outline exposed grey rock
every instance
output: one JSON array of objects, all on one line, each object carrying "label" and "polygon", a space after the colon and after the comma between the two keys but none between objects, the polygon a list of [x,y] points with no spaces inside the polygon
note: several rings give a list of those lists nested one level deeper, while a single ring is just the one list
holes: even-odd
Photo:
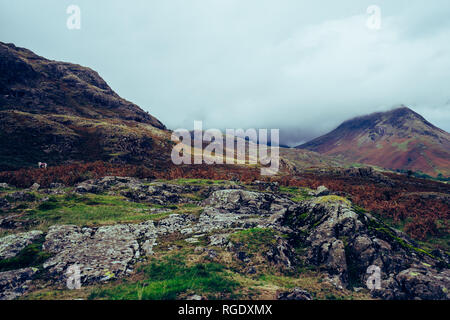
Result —
[{"label": "exposed grey rock", "polygon": [[34,183],[29,189],[32,191],[37,191],[40,187],[41,186],[37,183]]},{"label": "exposed grey rock", "polygon": [[308,195],[316,197],[319,197],[329,195],[330,193],[329,189],[324,186],[320,186],[314,191],[310,191],[308,194]]},{"label": "exposed grey rock", "polygon": [[116,277],[126,274],[129,269],[136,260],[142,255],[147,255],[152,254],[152,249],[156,242],[156,231],[152,221],[150,221],[136,225],[116,225],[97,228],[83,228],[75,226],[54,226],[50,228],[43,246],[44,250],[51,252],[55,255],[44,263],[44,268],[48,270],[51,275],[55,277],[57,281],[63,281],[68,267],[72,265],[76,265],[80,268],[82,284],[86,284],[98,281],[104,281],[106,275],[113,275]]},{"label": "exposed grey rock", "polygon": [[168,217],[162,220],[157,223],[157,233],[161,235],[171,234],[178,231],[184,234],[189,234],[193,233],[193,229],[189,228],[194,220],[194,217],[190,215],[185,215],[173,214]]},{"label": "exposed grey rock", "polygon": [[212,246],[217,246],[221,247],[226,245],[228,242],[229,234],[214,234],[209,237],[209,245]]},{"label": "exposed grey rock", "polygon": [[65,185],[61,183],[51,183],[49,186],[50,189],[60,189],[65,188]]},{"label": "exposed grey rock", "polygon": [[291,258],[294,254],[292,247],[288,244],[286,240],[276,235],[276,245],[271,248],[271,250],[265,253],[269,261],[273,262],[276,265],[284,269],[291,269],[293,266]]},{"label": "exposed grey rock", "polygon": [[266,191],[275,192],[279,191],[279,186],[278,182],[267,182],[256,180],[249,185],[255,187],[259,190],[262,191]]},{"label": "exposed grey rock", "polygon": [[19,191],[18,191],[8,195],[8,197],[9,199],[14,202],[21,201],[30,202],[35,200],[36,198],[34,194],[29,192]]},{"label": "exposed grey rock", "polygon": [[275,195],[268,193],[254,192],[245,190],[233,189],[229,189],[225,190],[221,190],[213,192],[210,197],[203,202],[204,205],[214,208],[224,210],[238,214],[251,214],[255,215],[262,214],[270,214],[271,204],[277,201]]},{"label": "exposed grey rock", "polygon": [[2,272],[0,274],[0,300],[12,300],[17,298],[23,295],[27,291],[28,287],[32,280],[34,276],[38,271],[36,268],[24,268],[24,269]]},{"label": "exposed grey rock", "polygon": [[14,187],[6,183],[0,183],[0,189],[11,189]]},{"label": "exposed grey rock", "polygon": [[277,298],[279,300],[313,300],[311,294],[307,291],[297,287],[289,291],[278,293]]},{"label": "exposed grey rock", "polygon": [[450,270],[446,269],[439,272],[430,268],[426,268],[422,266],[415,265],[411,268],[402,271],[397,275],[389,278],[383,281],[381,287],[383,289],[374,291],[374,296],[389,300],[396,299],[403,299],[444,300],[450,300],[450,295],[449,291],[450,283]]},{"label": "exposed grey rock", "polygon": [[[414,244],[404,235],[400,232],[385,226],[380,228],[370,226],[380,224],[373,217],[367,214],[356,213],[348,204],[342,201],[329,201],[325,198],[318,198],[289,208],[284,217],[283,224],[287,222],[306,249],[306,259],[308,263],[321,267],[328,272],[330,281],[338,288],[345,288],[349,281],[358,281],[364,285],[370,275],[366,272],[369,266],[376,266],[380,268],[383,281],[382,289],[374,291],[374,295],[390,299],[447,299],[444,293],[450,282],[450,271],[445,266],[443,271],[438,271],[441,262],[417,251],[408,248],[413,248]],[[417,271],[415,265],[420,265],[420,271]]]},{"label": "exposed grey rock", "polygon": [[192,186],[183,186],[160,183],[156,183],[149,186],[145,185],[137,185],[132,188],[122,191],[121,194],[126,197],[134,201],[141,202],[146,202],[161,205],[174,204],[186,202],[190,200],[181,196],[184,193],[189,193],[194,191],[198,189],[198,187]]},{"label": "exposed grey rock", "polygon": [[96,194],[101,192],[104,190],[100,186],[92,184],[86,183],[88,182],[83,182],[76,186],[75,191],[79,193],[92,193]]},{"label": "exposed grey rock", "polygon": [[31,244],[40,237],[44,234],[40,231],[35,230],[29,232],[9,235],[5,237],[0,238],[0,260],[5,259],[13,258],[22,250],[27,246]]},{"label": "exposed grey rock", "polygon": [[205,297],[203,297],[199,295],[191,295],[187,297],[186,296],[186,300],[191,301],[196,301],[205,300]]},{"label": "exposed grey rock", "polygon": [[11,207],[10,203],[4,198],[0,198],[0,210],[10,209]]}]

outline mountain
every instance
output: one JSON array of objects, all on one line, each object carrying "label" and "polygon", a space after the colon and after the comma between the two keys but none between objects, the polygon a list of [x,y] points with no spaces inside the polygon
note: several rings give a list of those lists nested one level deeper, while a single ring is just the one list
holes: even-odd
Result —
[{"label": "mountain", "polygon": [[426,120],[420,115],[407,107],[403,106],[387,112],[375,113],[346,121],[329,133],[296,148],[311,150],[325,155],[337,157],[345,161],[364,163],[392,169],[419,171],[432,176],[437,176],[441,174],[445,176],[450,176],[450,134],[443,130],[438,128]]},{"label": "mountain", "polygon": [[73,64],[48,60],[28,50],[0,42],[0,170],[9,170],[21,167],[36,166],[37,162],[45,162],[52,165],[78,161],[91,161],[100,160],[104,161],[143,164],[151,166],[160,161],[167,161],[169,157],[169,133],[161,122],[134,104],[118,96],[96,72],[88,68]]}]

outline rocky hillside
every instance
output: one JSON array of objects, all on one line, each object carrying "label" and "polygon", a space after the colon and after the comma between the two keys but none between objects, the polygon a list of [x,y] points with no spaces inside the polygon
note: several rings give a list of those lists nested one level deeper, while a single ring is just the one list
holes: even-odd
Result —
[{"label": "rocky hillside", "polygon": [[376,113],[346,121],[330,133],[297,147],[301,149],[306,149],[330,156],[335,156],[345,161],[369,164],[391,169],[419,171],[435,177],[440,174],[446,177],[450,176],[450,134],[436,127],[427,121],[423,117],[406,107],[402,107],[391,111],[382,113]]},{"label": "rocky hillside", "polygon": [[[275,183],[257,181],[247,184],[226,181],[194,180],[157,181],[118,177],[106,177],[101,179],[86,181],[70,188],[57,184],[42,189],[37,183],[29,189],[21,190],[3,184],[0,201],[3,212],[0,226],[3,230],[0,239],[0,299],[45,299],[227,299],[449,299],[450,273],[448,256],[440,250],[425,251],[401,232],[387,226],[367,212],[355,206],[348,200],[332,193],[323,186],[316,190],[297,188],[297,195]],[[382,281],[379,289],[369,290],[366,285],[369,275],[367,271],[370,266],[379,266]],[[66,288],[67,273],[74,266],[80,269],[81,287],[78,291]]]},{"label": "rocky hillside", "polygon": [[168,135],[163,124],[155,118],[134,104],[119,97],[96,72],[88,68],[73,64],[47,60],[28,50],[0,42],[0,150],[0,170],[6,170],[32,166],[36,166],[37,162],[45,162],[52,165],[76,161],[91,161],[100,160],[116,162],[141,163],[151,166],[159,161],[167,161]]}]

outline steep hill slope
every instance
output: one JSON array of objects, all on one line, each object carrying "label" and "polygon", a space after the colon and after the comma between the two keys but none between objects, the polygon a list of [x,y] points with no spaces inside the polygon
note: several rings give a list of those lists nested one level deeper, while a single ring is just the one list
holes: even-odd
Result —
[{"label": "steep hill slope", "polygon": [[119,97],[95,71],[78,65],[47,60],[28,50],[0,42],[0,170],[7,170],[36,165],[37,162],[46,162],[51,165],[76,161],[87,161],[102,160],[107,161],[145,164],[151,166],[160,161],[164,162],[169,159],[169,134],[161,122],[134,104]]},{"label": "steep hill slope", "polygon": [[450,176],[450,134],[434,126],[417,113],[406,107],[401,107],[394,110],[382,113],[377,113],[352,119],[345,122],[331,132],[296,148],[306,149],[330,156],[335,156],[347,161],[364,163],[394,169],[420,171],[433,176],[439,175]]}]

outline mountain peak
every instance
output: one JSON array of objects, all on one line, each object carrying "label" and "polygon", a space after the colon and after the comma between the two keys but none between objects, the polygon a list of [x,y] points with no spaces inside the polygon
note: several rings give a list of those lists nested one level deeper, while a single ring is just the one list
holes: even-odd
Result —
[{"label": "mountain peak", "polygon": [[435,176],[439,174],[450,175],[450,134],[436,127],[410,108],[403,105],[386,112],[379,112],[347,120],[330,133],[297,147],[302,149],[306,149],[331,156],[337,156],[349,161],[381,166],[386,168],[419,171]]}]

